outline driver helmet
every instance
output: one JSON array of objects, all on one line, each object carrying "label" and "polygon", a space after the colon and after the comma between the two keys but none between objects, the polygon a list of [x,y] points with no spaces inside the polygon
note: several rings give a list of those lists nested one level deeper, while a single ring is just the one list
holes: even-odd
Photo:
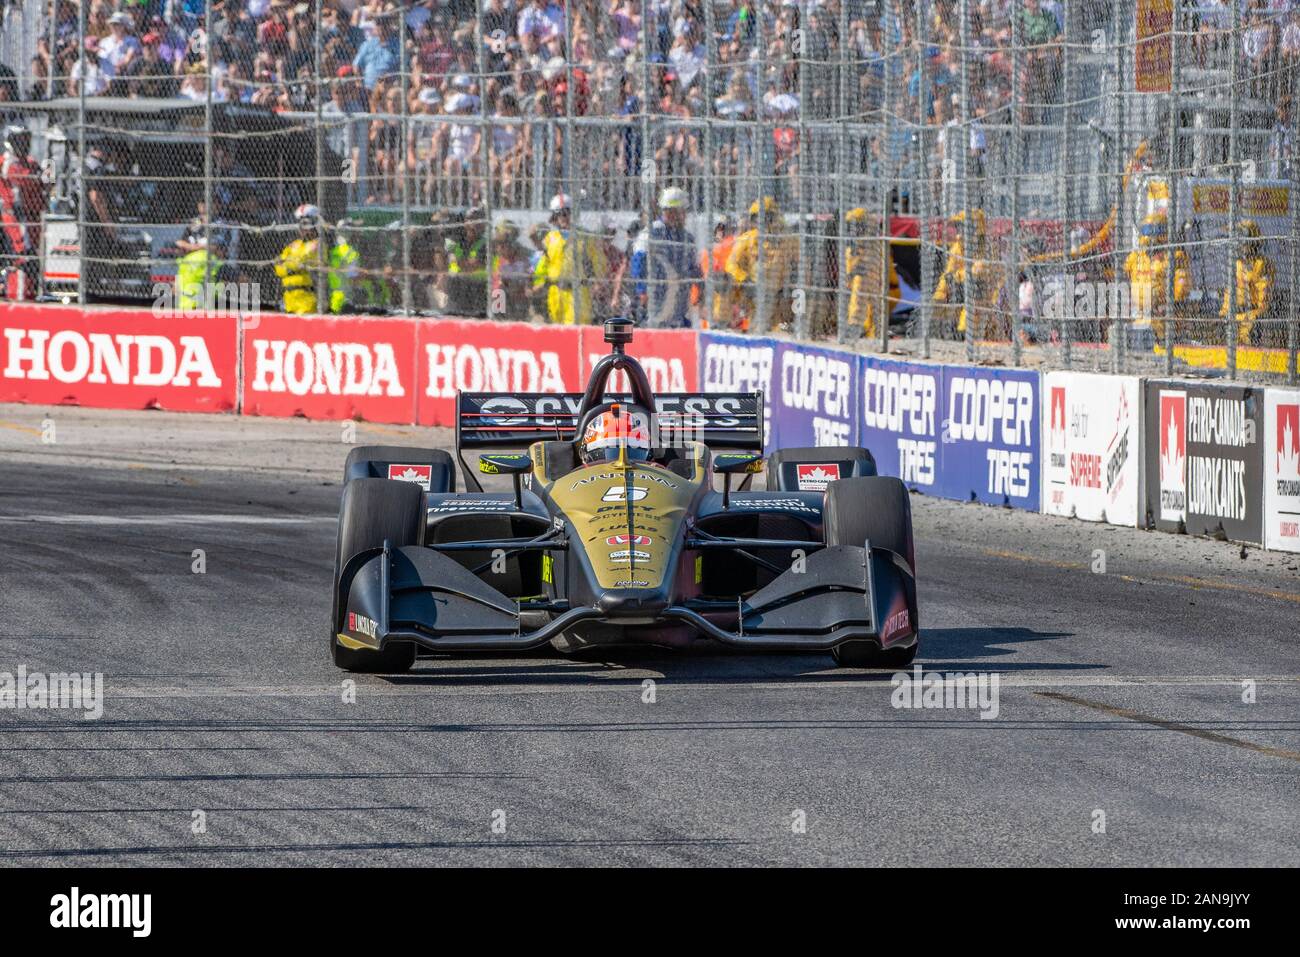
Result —
[{"label": "driver helmet", "polygon": [[295,211],[294,215],[301,235],[308,235],[315,232],[320,224],[321,214],[319,208],[311,204],[301,204]]},{"label": "driver helmet", "polygon": [[645,461],[649,459],[651,447],[648,416],[640,412],[629,412],[625,407],[615,404],[607,410],[593,417],[586,427],[579,443],[579,457],[584,465],[618,461],[622,452],[626,452],[626,461]]}]

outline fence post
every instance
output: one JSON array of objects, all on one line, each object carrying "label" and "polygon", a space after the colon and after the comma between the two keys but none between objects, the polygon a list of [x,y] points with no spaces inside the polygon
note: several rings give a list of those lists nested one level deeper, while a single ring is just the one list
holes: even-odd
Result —
[{"label": "fence post", "polygon": [[488,111],[487,94],[488,75],[483,30],[483,4],[476,4],[474,30],[476,45],[476,66],[478,73],[479,103],[480,159],[483,180],[480,199],[484,218],[482,239],[483,245],[483,261],[485,268],[485,319],[504,318],[496,308],[494,285],[496,271],[494,257],[493,214],[491,164],[491,144],[493,129]]},{"label": "fence post", "polygon": [[[315,6],[313,41],[315,95],[314,100],[315,119],[314,130],[315,163],[314,168],[315,190],[315,204],[319,211],[317,249],[317,269],[315,280],[317,314],[329,313],[328,273],[326,269],[327,245],[330,225],[326,218],[325,186],[323,169],[324,159],[324,136],[322,90],[322,45],[321,41],[322,25],[322,4],[318,1]],[[210,13],[204,22],[210,32],[212,24]],[[211,74],[211,56],[209,51],[208,60],[208,73]],[[209,220],[212,212],[210,206],[207,211]],[[209,100],[212,92],[209,85]]]},{"label": "fence post", "polygon": [[[797,33],[790,47],[798,73],[798,128],[799,146],[797,162],[798,175],[796,179],[798,267],[797,284],[792,304],[792,331],[795,338],[802,341],[810,338],[810,325],[808,317],[809,303],[808,233],[810,207],[808,196],[809,185],[808,164],[811,152],[809,147],[807,117],[809,106],[807,77],[808,65],[805,49],[809,41],[809,6],[803,2],[798,7]],[[791,296],[788,290],[784,295]]]},{"label": "fence post", "polygon": [[[1011,74],[1011,148],[1010,153],[1011,203],[1006,298],[1007,306],[1010,312],[1010,329],[1013,365],[1018,367],[1022,364],[1021,321],[1019,305],[1020,266],[1022,259],[1020,224],[1021,209],[1020,178],[1022,163],[1020,108],[1022,95],[1020,74],[1021,66],[1021,18],[1016,15],[1016,6],[1013,2],[1010,6],[1012,67]],[[1036,296],[1036,287],[1031,282],[1032,296]],[[1063,101],[1063,110],[1068,110],[1068,103]],[[1068,231],[1067,223],[1062,227]]]},{"label": "fence post", "polygon": [[930,332],[933,296],[933,253],[926,243],[930,232],[931,208],[929,162],[929,119],[926,108],[926,91],[928,87],[927,0],[916,0],[916,27],[918,70],[918,138],[919,176],[918,219],[920,275],[921,286],[918,305],[921,336],[921,358],[930,358]]},{"label": "fence post", "polygon": [[[212,224],[215,211],[213,205],[213,136],[213,64],[211,34],[208,33],[205,40],[204,161],[204,208],[203,229],[205,256],[203,282],[200,290],[204,303],[208,302],[208,290],[211,274],[212,240]],[[205,25],[211,25],[211,0],[204,0]]]},{"label": "fence post", "polygon": [[566,85],[562,175],[564,183],[563,191],[569,195],[571,206],[569,234],[566,253],[570,250],[574,271],[569,288],[570,301],[575,323],[583,323],[582,308],[584,292],[593,312],[586,319],[594,319],[594,297],[587,283],[588,259],[592,245],[592,233],[584,233],[581,221],[582,201],[585,197],[585,189],[579,185],[576,175],[577,166],[576,129],[574,122],[574,101],[572,3],[562,3]]},{"label": "fence post", "polygon": [[85,43],[87,20],[87,3],[78,3],[78,53],[81,68],[78,72],[78,154],[79,174],[77,178],[78,199],[77,206],[77,226],[80,263],[77,279],[78,306],[85,308],[87,287],[86,272],[93,267],[89,257],[88,228],[88,196],[87,181],[88,175],[86,139],[86,76],[89,66],[89,59],[86,54]]},{"label": "fence post", "polygon": [[973,234],[971,220],[973,216],[970,193],[969,147],[971,128],[971,113],[969,63],[971,42],[969,0],[960,0],[959,5],[961,59],[959,73],[960,95],[960,130],[961,140],[958,145],[962,218],[961,239],[963,263],[962,294],[962,313],[965,317],[965,353],[967,362],[974,362],[976,358],[975,325],[977,321],[972,276],[975,263],[972,241]]},{"label": "fence post", "polygon": [[757,195],[758,209],[754,274],[750,279],[754,284],[754,313],[751,323],[752,330],[759,335],[769,332],[769,320],[766,287],[767,212],[765,200],[769,182],[767,165],[768,157],[768,140],[765,134],[763,93],[766,85],[767,67],[767,43],[765,17],[760,10],[755,20],[756,38],[758,52],[757,65],[758,71],[756,105]]},{"label": "fence post", "polygon": [[[848,207],[845,197],[852,165],[849,159],[847,125],[851,113],[849,107],[849,63],[848,2],[841,0],[839,7],[837,91],[836,125],[837,159],[834,181],[836,228],[836,268],[834,273],[838,279],[835,290],[836,312],[836,342],[842,345],[848,341],[848,285],[851,280],[847,270],[847,246],[845,217]],[[706,9],[712,8],[712,4],[706,4]]]},{"label": "fence post", "polygon": [[[1114,108],[1115,112],[1114,155],[1116,216],[1112,253],[1113,283],[1122,282],[1124,260],[1119,240],[1123,233],[1125,192],[1124,185],[1125,157],[1124,151],[1125,139],[1124,76],[1125,60],[1123,4],[1114,2],[1112,27],[1115,54],[1114,67],[1115,73]],[[1118,309],[1119,315],[1111,316],[1111,367],[1113,372],[1124,374],[1127,366],[1127,332],[1130,317],[1127,310]],[[1109,301],[1123,302],[1123,297],[1107,295],[1109,312]]]},{"label": "fence post", "polygon": [[1180,120],[1181,45],[1179,41],[1179,21],[1180,3],[1175,0],[1171,5],[1170,87],[1168,98],[1169,123],[1168,128],[1168,164],[1169,207],[1166,234],[1166,271],[1164,345],[1164,373],[1172,377],[1174,366],[1175,326],[1178,316],[1175,302],[1177,259],[1180,248],[1176,240],[1181,238],[1179,203],[1180,172],[1178,143]]},{"label": "fence post", "polygon": [[[414,312],[413,281],[411,255],[410,191],[411,173],[406,167],[409,139],[409,65],[406,38],[406,25],[403,7],[392,13],[397,19],[394,29],[399,47],[398,56],[401,108],[400,121],[401,138],[399,148],[400,161],[397,165],[401,173],[402,259],[403,270],[402,311],[404,316],[410,316]],[[321,7],[320,0],[317,0],[317,7]]]},{"label": "fence post", "polygon": [[[712,322],[715,285],[713,273],[713,248],[714,224],[717,218],[714,212],[713,175],[706,165],[703,179],[702,210],[696,222],[703,221],[702,267],[703,285],[697,328],[704,328]],[[717,62],[715,11],[713,3],[704,3],[706,66],[702,74],[705,91],[711,89],[712,69]],[[714,105],[707,97],[704,108],[703,155],[706,164],[714,162],[713,131],[713,113]]]},{"label": "fence post", "polygon": [[1073,277],[1076,271],[1072,241],[1074,214],[1071,174],[1074,166],[1074,148],[1071,118],[1074,97],[1071,42],[1076,20],[1075,3],[1066,3],[1064,7],[1064,41],[1062,45],[1062,148],[1061,157],[1064,167],[1060,172],[1058,182],[1059,201],[1063,220],[1061,228],[1061,274],[1059,278],[1063,289],[1063,300],[1058,311],[1061,364],[1067,370],[1072,368],[1072,338],[1071,319],[1077,319],[1074,313]]},{"label": "fence post", "polygon": [[1293,95],[1291,114],[1291,140],[1293,144],[1289,162],[1291,227],[1289,244],[1290,252],[1290,277],[1288,302],[1288,350],[1287,371],[1288,385],[1295,386],[1300,383],[1300,371],[1297,367],[1297,351],[1300,346],[1300,309],[1297,304],[1300,299],[1300,196],[1296,195],[1300,183],[1300,153],[1294,144],[1300,143],[1300,112],[1293,97],[1300,92],[1300,83],[1293,80],[1292,85]]},{"label": "fence post", "polygon": [[[884,148],[881,152],[882,166],[880,181],[880,241],[872,240],[871,247],[873,257],[879,249],[880,287],[876,289],[864,289],[877,325],[878,347],[882,354],[889,353],[889,269],[892,253],[889,241],[892,194],[901,185],[897,170],[900,164],[895,155],[896,121],[894,70],[895,62],[893,55],[881,51],[883,71],[882,96],[882,111],[884,123]],[[882,36],[889,38],[898,33],[898,14],[893,0],[883,0],[882,23]]]},{"label": "fence post", "polygon": [[[642,87],[640,99],[641,117],[641,136],[639,162],[639,173],[641,185],[641,215],[637,223],[644,226],[645,244],[645,262],[642,282],[645,289],[646,300],[640,318],[643,324],[649,324],[653,309],[654,294],[651,270],[653,260],[653,213],[657,180],[657,170],[652,147],[650,113],[652,98],[650,60],[653,52],[655,39],[651,29],[651,0],[641,0],[642,62]],[[636,308],[637,293],[633,282],[631,300]],[[638,236],[633,236],[629,254],[634,253]]]},{"label": "fence post", "polygon": [[1229,306],[1224,332],[1226,347],[1225,357],[1228,377],[1233,380],[1237,379],[1238,313],[1239,306],[1238,297],[1237,267],[1239,252],[1238,226],[1239,222],[1238,207],[1240,196],[1239,142],[1237,132],[1239,118],[1238,103],[1238,76],[1240,64],[1241,29],[1240,4],[1232,3],[1232,14],[1229,100],[1228,161],[1230,178],[1229,197],[1229,261],[1228,276]]}]

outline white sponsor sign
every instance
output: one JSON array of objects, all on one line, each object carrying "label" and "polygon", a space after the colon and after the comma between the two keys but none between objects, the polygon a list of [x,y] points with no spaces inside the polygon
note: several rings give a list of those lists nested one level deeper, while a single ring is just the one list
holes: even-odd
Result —
[{"label": "white sponsor sign", "polygon": [[1300,551],[1300,391],[1267,389],[1265,393],[1264,456],[1265,487],[1264,491],[1265,547],[1272,549]]},{"label": "white sponsor sign", "polygon": [[1044,377],[1043,513],[1128,526],[1137,525],[1141,442],[1140,413],[1140,381],[1137,377],[1082,373],[1052,372]]}]

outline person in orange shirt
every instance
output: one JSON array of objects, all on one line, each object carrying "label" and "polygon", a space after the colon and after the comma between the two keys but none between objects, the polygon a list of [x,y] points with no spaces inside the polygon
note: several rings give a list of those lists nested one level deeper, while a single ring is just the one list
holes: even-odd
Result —
[{"label": "person in orange shirt", "polygon": [[[736,232],[733,222],[721,216],[714,225],[712,245],[700,253],[701,275],[712,275],[713,290],[712,299],[705,320],[705,326],[720,329],[728,329],[736,326],[734,303],[730,293],[728,278],[726,272],[726,263],[736,240]],[[748,318],[742,317],[739,327],[742,331],[748,329]]]}]

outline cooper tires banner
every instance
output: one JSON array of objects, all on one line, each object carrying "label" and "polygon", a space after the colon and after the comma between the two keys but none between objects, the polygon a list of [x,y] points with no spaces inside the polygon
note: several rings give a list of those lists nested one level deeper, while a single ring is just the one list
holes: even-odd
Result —
[{"label": "cooper tires banner", "polygon": [[908,488],[931,494],[940,494],[944,366],[914,363],[863,356],[860,367],[861,413],[858,443],[872,451],[880,474],[901,478]]},{"label": "cooper tires banner", "polygon": [[774,370],[778,345],[777,340],[718,333],[701,333],[698,338],[699,372],[699,388],[705,392],[762,392],[764,397],[764,433],[766,450],[771,451],[777,444],[773,424]]},{"label": "cooper tires banner", "polygon": [[944,366],[942,402],[943,413],[939,446],[940,467],[937,494],[960,500],[1036,510],[1040,509],[1040,442],[1039,373],[1025,371],[953,366]]}]

